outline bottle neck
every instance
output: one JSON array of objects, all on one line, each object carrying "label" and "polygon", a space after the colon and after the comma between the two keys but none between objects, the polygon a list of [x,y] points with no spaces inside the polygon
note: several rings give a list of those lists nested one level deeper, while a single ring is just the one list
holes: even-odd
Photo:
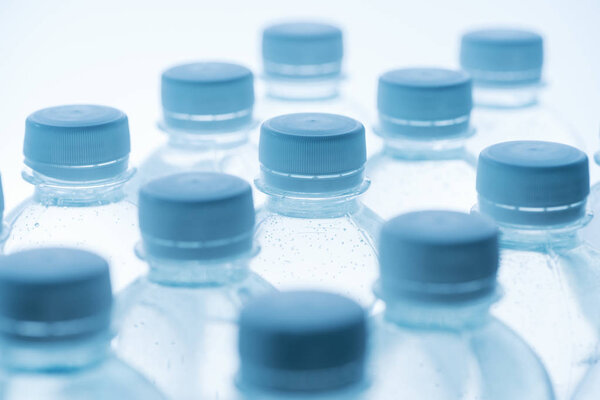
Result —
[{"label": "bottle neck", "polygon": [[341,87],[342,77],[338,73],[317,78],[293,77],[266,76],[265,81],[265,87],[267,96],[275,99],[290,101],[314,101],[334,99],[341,95]]},{"label": "bottle neck", "polygon": [[384,138],[384,154],[394,158],[421,160],[426,159],[437,159],[442,160],[462,158],[467,159],[475,166],[476,161],[474,156],[468,153],[465,147],[468,139],[470,135],[463,136],[444,139],[418,140],[409,138],[388,136]]},{"label": "bottle neck", "polygon": [[249,140],[251,130],[257,126],[257,121],[250,121],[240,126],[232,127],[229,129],[225,128],[210,130],[206,129],[202,130],[194,130],[190,129],[186,130],[172,127],[163,122],[159,124],[160,129],[167,133],[169,146],[185,149],[191,149],[195,150],[202,149],[215,149],[213,148],[225,149],[234,148],[246,144]]},{"label": "bottle neck", "polygon": [[121,200],[125,197],[124,186],[135,173],[135,169],[130,169],[116,176],[106,179],[90,181],[65,181],[52,178],[38,173],[31,169],[25,168],[22,175],[25,180],[35,186],[34,199],[38,202],[47,206],[62,206],[67,207],[71,206],[75,207],[79,206],[100,205],[117,202]]},{"label": "bottle neck", "polygon": [[490,308],[500,297],[498,290],[484,296],[473,299],[453,302],[437,301],[427,301],[403,298],[385,298],[384,320],[396,325],[415,329],[460,330],[475,328],[486,324],[490,318]]},{"label": "bottle neck", "polygon": [[580,230],[586,226],[592,219],[592,214],[585,211],[585,203],[583,206],[583,213],[578,213],[572,218],[559,222],[553,222],[554,218],[548,218],[548,223],[544,224],[538,222],[543,218],[536,215],[535,223],[518,222],[513,219],[507,220],[499,219],[495,213],[491,214],[481,207],[481,198],[480,203],[473,210],[494,219],[500,230],[500,242],[502,247],[535,250],[544,250],[549,245],[561,247],[575,247],[581,243],[581,239],[579,235]]},{"label": "bottle neck", "polygon": [[473,87],[473,97],[474,103],[477,107],[494,108],[501,108],[510,109],[530,107],[537,105],[539,100],[539,95],[543,86],[540,82],[520,85],[510,85],[476,84]]},{"label": "bottle neck", "polygon": [[141,254],[138,246],[138,254],[146,260],[149,265],[148,280],[158,285],[171,286],[193,287],[212,286],[223,286],[237,283],[244,279],[249,275],[250,271],[248,266],[250,261],[258,252],[258,246],[248,253],[229,258],[224,258],[212,260],[180,260],[160,258]]},{"label": "bottle neck", "polygon": [[110,352],[110,344],[111,336],[107,331],[100,334],[78,338],[44,342],[45,341],[34,341],[5,338],[0,339],[0,363],[4,369],[40,373],[62,372],[83,369],[99,363],[106,359]]},{"label": "bottle neck", "polygon": [[358,197],[365,192],[370,185],[370,181],[365,179],[358,185],[347,189],[329,193],[304,193],[280,190],[267,186],[260,180],[256,181],[257,188],[267,195],[267,199],[264,208],[271,212],[282,215],[299,218],[333,218],[354,213],[358,211],[363,206]]}]

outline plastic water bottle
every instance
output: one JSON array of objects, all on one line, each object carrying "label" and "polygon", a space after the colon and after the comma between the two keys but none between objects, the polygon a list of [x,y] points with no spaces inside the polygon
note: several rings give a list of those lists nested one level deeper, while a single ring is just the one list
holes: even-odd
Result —
[{"label": "plastic water bottle", "polygon": [[50,400],[88,399],[93,400],[119,399],[148,400],[164,399],[157,389],[140,374],[114,356],[109,347],[112,335],[110,326],[112,298],[108,265],[104,259],[92,253],[68,248],[45,248],[22,251],[0,258],[0,367],[0,392],[5,400],[39,399]]},{"label": "plastic water bottle", "polygon": [[11,228],[3,247],[6,253],[43,246],[76,247],[97,252],[109,260],[114,289],[119,290],[145,270],[145,265],[135,257],[133,250],[138,235],[137,210],[134,204],[127,200],[123,188],[135,171],[128,168],[130,139],[127,115],[111,107],[92,105],[67,105],[43,109],[35,112],[27,118],[24,144],[25,168],[22,174],[25,180],[35,186],[34,195],[16,207],[6,218]]},{"label": "plastic water bottle", "polygon": [[[342,31],[338,26],[322,23],[306,21],[304,22],[288,22],[271,25],[265,28],[262,35],[262,52],[264,95],[260,105],[260,115],[265,119],[284,114],[302,112],[322,112],[346,115],[362,121],[367,119],[367,112],[355,101],[347,95],[344,86],[343,62],[344,48]],[[369,133],[367,137],[367,151],[374,150],[380,146],[380,139]]]},{"label": "plastic water bottle", "polygon": [[219,399],[230,398],[231,382],[237,368],[237,354],[235,348],[239,308],[249,299],[273,290],[272,286],[248,270],[248,263],[258,250],[253,241],[255,217],[250,185],[241,179],[230,175],[215,173],[187,173],[160,178],[147,184],[140,190],[139,211],[142,240],[140,251],[150,266],[149,274],[141,278],[123,291],[120,297],[120,331],[116,342],[118,354],[149,377],[171,399]]},{"label": "plastic water bottle", "polygon": [[374,299],[370,285],[376,279],[377,257],[374,237],[380,226],[380,218],[360,202],[359,197],[368,189],[369,183],[364,177],[365,151],[364,127],[361,123],[350,118],[331,114],[306,113],[284,115],[268,120],[262,124],[259,151],[262,175],[256,182],[257,188],[267,195],[266,203],[257,215],[256,238],[262,249],[252,264],[253,269],[279,289],[317,288],[348,295],[367,307]]},{"label": "plastic water bottle", "polygon": [[378,399],[431,399],[442,400],[469,399],[504,400],[509,399],[554,400],[551,383],[538,357],[524,341],[500,321],[490,315],[490,307],[499,298],[496,280],[498,265],[497,229],[492,222],[479,216],[447,211],[421,211],[402,215],[387,222],[382,229],[380,247],[380,281],[376,287],[377,294],[385,303],[385,311],[376,317],[372,328],[375,336],[372,366],[373,382],[369,398]]},{"label": "plastic water bottle", "polygon": [[2,182],[1,175],[0,176],[0,254],[2,250],[2,242],[5,240],[8,233],[8,228],[4,223],[4,216],[5,206],[4,199]]},{"label": "plastic water bottle", "polygon": [[486,29],[468,32],[462,36],[460,55],[460,66],[472,76],[474,85],[473,91],[475,106],[473,113],[473,122],[479,132],[468,145],[475,155],[488,146],[500,142],[515,140],[545,140],[568,144],[582,148],[585,144],[575,130],[558,117],[558,112],[549,108],[538,102],[539,93],[543,87],[542,72],[544,53],[542,36],[534,32],[511,29]]},{"label": "plastic water bottle", "polygon": [[307,400],[311,399],[328,400],[357,400],[365,398],[365,367],[367,336],[366,314],[360,306],[347,298],[329,293],[312,291],[276,293],[262,297],[248,304],[242,311],[240,322],[239,344],[240,364],[238,383],[241,393],[237,398],[245,400]]},{"label": "plastic water bottle", "polygon": [[161,91],[163,117],[158,127],[167,134],[167,141],[156,149],[139,167],[139,177],[130,190],[136,199],[139,187],[153,179],[177,173],[199,171],[224,171],[251,181],[259,174],[257,146],[249,140],[251,131],[256,128],[257,123],[253,118],[254,96],[254,81],[252,72],[246,67],[235,64],[216,62],[201,62],[178,65],[168,69],[162,74]]},{"label": "plastic water bottle", "polygon": [[450,209],[467,212],[476,201],[475,180],[475,166],[476,158],[465,150],[465,144],[475,131],[470,127],[470,114],[472,106],[471,80],[465,73],[451,70],[428,68],[411,68],[388,71],[379,78],[378,97],[379,120],[375,132],[384,139],[384,149],[372,156],[367,163],[367,174],[372,181],[372,186],[365,196],[365,203],[384,218],[390,218],[404,212],[425,209]]},{"label": "plastic water bottle", "polygon": [[478,164],[477,188],[479,197],[478,208],[480,213],[494,218],[501,230],[501,264],[499,279],[506,293],[493,313],[518,332],[537,352],[546,366],[554,384],[558,399],[568,399],[585,372],[598,356],[598,343],[600,328],[600,315],[597,311],[600,304],[600,254],[580,238],[579,232],[592,217],[586,213],[586,201],[589,191],[588,158],[581,150],[562,144],[530,141],[516,141],[490,146],[481,153]]}]

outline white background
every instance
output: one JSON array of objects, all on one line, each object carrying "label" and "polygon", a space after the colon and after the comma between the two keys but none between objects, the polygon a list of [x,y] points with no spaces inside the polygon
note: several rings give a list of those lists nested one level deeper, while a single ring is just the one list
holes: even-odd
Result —
[{"label": "white background", "polygon": [[22,158],[21,152],[25,117],[37,109],[53,105],[75,103],[97,103],[115,106],[129,114],[132,136],[133,158],[138,161],[147,145],[156,141],[155,122],[159,115],[159,75],[164,68],[181,61],[219,59],[242,62],[258,72],[260,27],[273,20],[314,18],[339,24],[344,29],[346,44],[346,70],[351,80],[352,95],[367,107],[374,108],[376,76],[384,70],[401,66],[456,66],[460,34],[466,29],[491,25],[504,25],[534,28],[545,35],[547,61],[544,75],[550,85],[544,98],[587,138],[589,154],[596,150],[600,112],[600,0],[414,0],[410,1],[344,0],[340,1],[316,0],[289,1],[285,0],[144,1],[110,0],[95,1],[55,0],[0,0],[0,169],[4,181],[7,206],[13,206],[32,190],[20,177]]}]

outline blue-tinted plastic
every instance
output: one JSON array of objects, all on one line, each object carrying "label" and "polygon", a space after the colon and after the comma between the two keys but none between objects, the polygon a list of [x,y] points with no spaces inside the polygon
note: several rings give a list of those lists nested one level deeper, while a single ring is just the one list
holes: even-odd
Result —
[{"label": "blue-tinted plastic", "polygon": [[161,82],[161,93],[164,119],[167,128],[192,131],[197,130],[205,131],[218,130],[234,130],[252,121],[252,114],[254,103],[254,81],[252,72],[248,68],[237,64],[218,62],[199,62],[174,66],[163,72]]},{"label": "blue-tinted plastic", "polygon": [[428,300],[463,300],[488,294],[494,290],[498,263],[498,232],[494,224],[486,218],[480,216],[448,211],[420,211],[402,215],[389,221],[383,226],[380,238],[380,283],[383,296],[405,296]]},{"label": "blue-tinted plastic", "polygon": [[246,181],[230,175],[217,173],[185,173],[165,177],[154,180],[142,187],[139,197],[139,219],[145,250],[155,257],[189,259],[207,259],[234,256],[251,250],[255,218],[251,187]]},{"label": "blue-tinted plastic", "polygon": [[379,80],[377,101],[381,134],[385,135],[400,135],[424,139],[463,135],[469,130],[469,119],[472,106],[472,93],[471,80],[468,75],[460,71],[432,68],[409,68],[389,71],[380,76]]},{"label": "blue-tinted plastic", "polygon": [[585,153],[571,146],[551,142],[531,141],[516,141],[497,144],[484,149],[480,154],[477,173],[477,189],[479,197],[479,210],[502,222],[537,225],[544,224],[558,224],[572,221],[582,216],[585,212],[585,201],[589,193],[589,173],[588,158]]},{"label": "blue-tinted plastic", "polygon": [[466,33],[462,36],[460,56],[461,67],[472,76],[476,84],[489,85],[522,85],[538,83],[541,79],[544,54],[543,47],[543,37],[536,33],[531,31],[512,29],[484,29]]},{"label": "blue-tinted plastic", "polygon": [[5,206],[3,190],[2,179],[1,174],[0,177],[0,234],[2,230],[2,223],[4,214]]},{"label": "blue-tinted plastic", "polygon": [[[0,332],[5,335],[34,340],[51,340],[97,333],[107,329],[109,325],[112,300],[108,263],[101,257],[89,252],[66,248],[41,248],[14,253],[0,258]],[[64,326],[60,329],[61,322]]]},{"label": "blue-tinted plastic", "polygon": [[66,105],[47,108],[36,111],[27,118],[23,151],[26,164],[38,173],[57,179],[78,181],[103,179],[117,175],[127,169],[130,149],[130,136],[127,116],[121,111],[111,107],[95,105]]},{"label": "blue-tinted plastic", "polygon": [[265,73],[270,76],[288,78],[318,78],[339,75],[341,71],[341,64],[343,56],[343,33],[338,27],[328,24],[309,22],[294,22],[273,25],[268,27],[263,31],[262,42],[262,54]]},{"label": "blue-tinted plastic", "polygon": [[365,313],[359,305],[344,297],[324,292],[308,291],[295,291],[270,294],[257,299],[248,304],[243,310],[240,317],[239,348],[241,361],[240,370],[241,384],[268,390],[289,391],[321,391],[335,389],[360,382],[363,377],[366,352],[366,340],[367,330]]},{"label": "blue-tinted plastic", "polygon": [[284,115],[267,120],[262,124],[259,148],[259,157],[264,183],[277,189],[299,192],[323,192],[347,189],[360,184],[363,180],[363,168],[366,161],[365,130],[361,123],[353,119],[339,115],[316,113],[300,113]]}]

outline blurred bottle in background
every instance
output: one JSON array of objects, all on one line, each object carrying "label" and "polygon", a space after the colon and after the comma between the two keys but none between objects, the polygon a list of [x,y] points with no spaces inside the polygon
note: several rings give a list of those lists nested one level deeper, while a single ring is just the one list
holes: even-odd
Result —
[{"label": "blurred bottle in background", "polygon": [[161,145],[141,163],[138,174],[128,189],[134,199],[137,199],[137,192],[142,185],[153,179],[176,173],[199,171],[222,171],[239,176],[251,182],[259,174],[257,146],[249,140],[251,131],[258,126],[253,116],[254,102],[254,80],[252,72],[244,66],[236,64],[217,62],[199,62],[179,65],[168,69],[162,74],[161,85],[161,93],[163,117],[159,124],[160,129],[167,135],[167,141]]},{"label": "blurred bottle in background", "polygon": [[499,299],[496,278],[498,266],[498,230],[491,221],[479,216],[447,211],[421,211],[402,215],[387,222],[382,229],[380,245],[380,280],[376,288],[377,295],[385,304],[383,315],[377,315],[373,324],[374,346],[372,366],[373,382],[370,399],[471,399],[504,400],[508,399],[553,400],[552,388],[548,376],[539,359],[523,340],[501,322],[490,315],[490,306]]},{"label": "blurred bottle in background", "polygon": [[598,355],[598,343],[600,328],[600,290],[600,254],[580,238],[580,231],[592,218],[586,211],[586,201],[589,191],[588,157],[583,152],[570,146],[549,142],[517,141],[497,144],[487,148],[480,155],[477,174],[478,212],[494,219],[501,229],[501,265],[498,278],[506,294],[493,310],[494,314],[518,332],[537,352],[546,366],[554,384],[557,399],[571,399],[573,391],[590,365],[596,362]]},{"label": "blurred bottle in background", "polygon": [[365,203],[381,216],[387,218],[409,211],[440,208],[467,211],[476,203],[475,178],[475,157],[465,150],[465,143],[474,134],[470,124],[470,114],[472,106],[471,80],[465,73],[451,70],[428,68],[413,68],[389,71],[379,78],[378,97],[379,120],[375,132],[384,140],[384,148],[368,160],[366,170],[367,175],[372,181],[372,186],[365,196]]},{"label": "blurred bottle in background", "polygon": [[375,238],[380,226],[380,219],[358,199],[370,186],[364,175],[365,153],[364,127],[360,122],[340,115],[313,113],[282,115],[266,121],[262,124],[259,151],[262,176],[256,182],[256,187],[267,195],[265,206],[257,214],[256,238],[262,250],[252,263],[253,269],[279,289],[317,288],[344,294],[367,306],[374,302],[371,286],[376,277],[377,261]]},{"label": "blurred bottle in background", "polygon": [[4,221],[4,217],[5,205],[3,189],[2,181],[2,177],[0,174],[0,254],[2,251],[3,246],[2,243],[5,239],[8,233],[8,226],[5,225]]},{"label": "blurred bottle in background", "polygon": [[542,70],[544,59],[543,37],[534,32],[514,29],[485,29],[468,32],[462,36],[460,52],[460,63],[462,68],[471,75],[473,82],[473,92],[475,107],[473,114],[473,122],[479,132],[468,145],[475,155],[488,146],[500,142],[515,140],[538,140],[558,142],[585,149],[585,141],[577,134],[573,128],[560,118],[557,111],[549,108],[539,101],[539,95],[543,87]]},{"label": "blurred bottle in background", "polygon": [[238,375],[239,399],[248,400],[268,399],[273,400],[306,400],[310,399],[329,400],[365,400],[365,364],[367,349],[367,327],[366,314],[358,304],[342,296],[316,291],[278,292],[250,302],[242,311],[240,319],[239,347],[240,367]]},{"label": "blurred bottle in background", "polygon": [[43,246],[76,247],[91,250],[100,254],[110,261],[114,290],[118,290],[133,280],[146,269],[144,264],[134,256],[133,249],[138,236],[137,209],[134,204],[127,200],[123,188],[135,172],[128,167],[130,148],[130,134],[127,116],[123,112],[110,107],[94,105],[67,105],[43,109],[35,112],[27,118],[23,151],[25,158],[24,179],[36,187],[34,195],[17,206],[6,218],[10,227],[3,251],[9,253],[22,249]]},{"label": "blurred bottle in background", "polygon": [[237,367],[237,355],[235,348],[239,310],[245,302],[256,296],[273,290],[272,286],[248,270],[248,263],[258,250],[252,242],[255,218],[250,184],[237,177],[216,173],[187,173],[168,176],[154,180],[142,187],[139,196],[139,211],[142,240],[139,252],[149,264],[149,274],[139,279],[123,291],[119,298],[119,335],[116,342],[117,353],[149,377],[168,397],[175,399],[213,399],[230,398],[231,383]]},{"label": "blurred bottle in background", "polygon": [[45,248],[22,251],[0,258],[0,367],[1,371],[0,384],[1,398],[7,400],[37,399],[54,400],[100,400],[113,399],[156,400],[165,398],[145,378],[113,355],[110,349],[112,296],[108,265],[105,260],[94,254],[79,250],[64,248]]},{"label": "blurred bottle in background", "polygon": [[[346,93],[344,82],[343,67],[344,47],[342,30],[336,26],[324,23],[308,22],[290,22],[271,25],[264,29],[262,36],[262,54],[264,93],[259,104],[259,114],[263,120],[283,114],[303,112],[315,112],[339,114],[354,118],[360,121],[366,121],[368,117],[366,110]],[[380,146],[380,140],[369,132],[367,138],[367,150],[370,155]]]}]

